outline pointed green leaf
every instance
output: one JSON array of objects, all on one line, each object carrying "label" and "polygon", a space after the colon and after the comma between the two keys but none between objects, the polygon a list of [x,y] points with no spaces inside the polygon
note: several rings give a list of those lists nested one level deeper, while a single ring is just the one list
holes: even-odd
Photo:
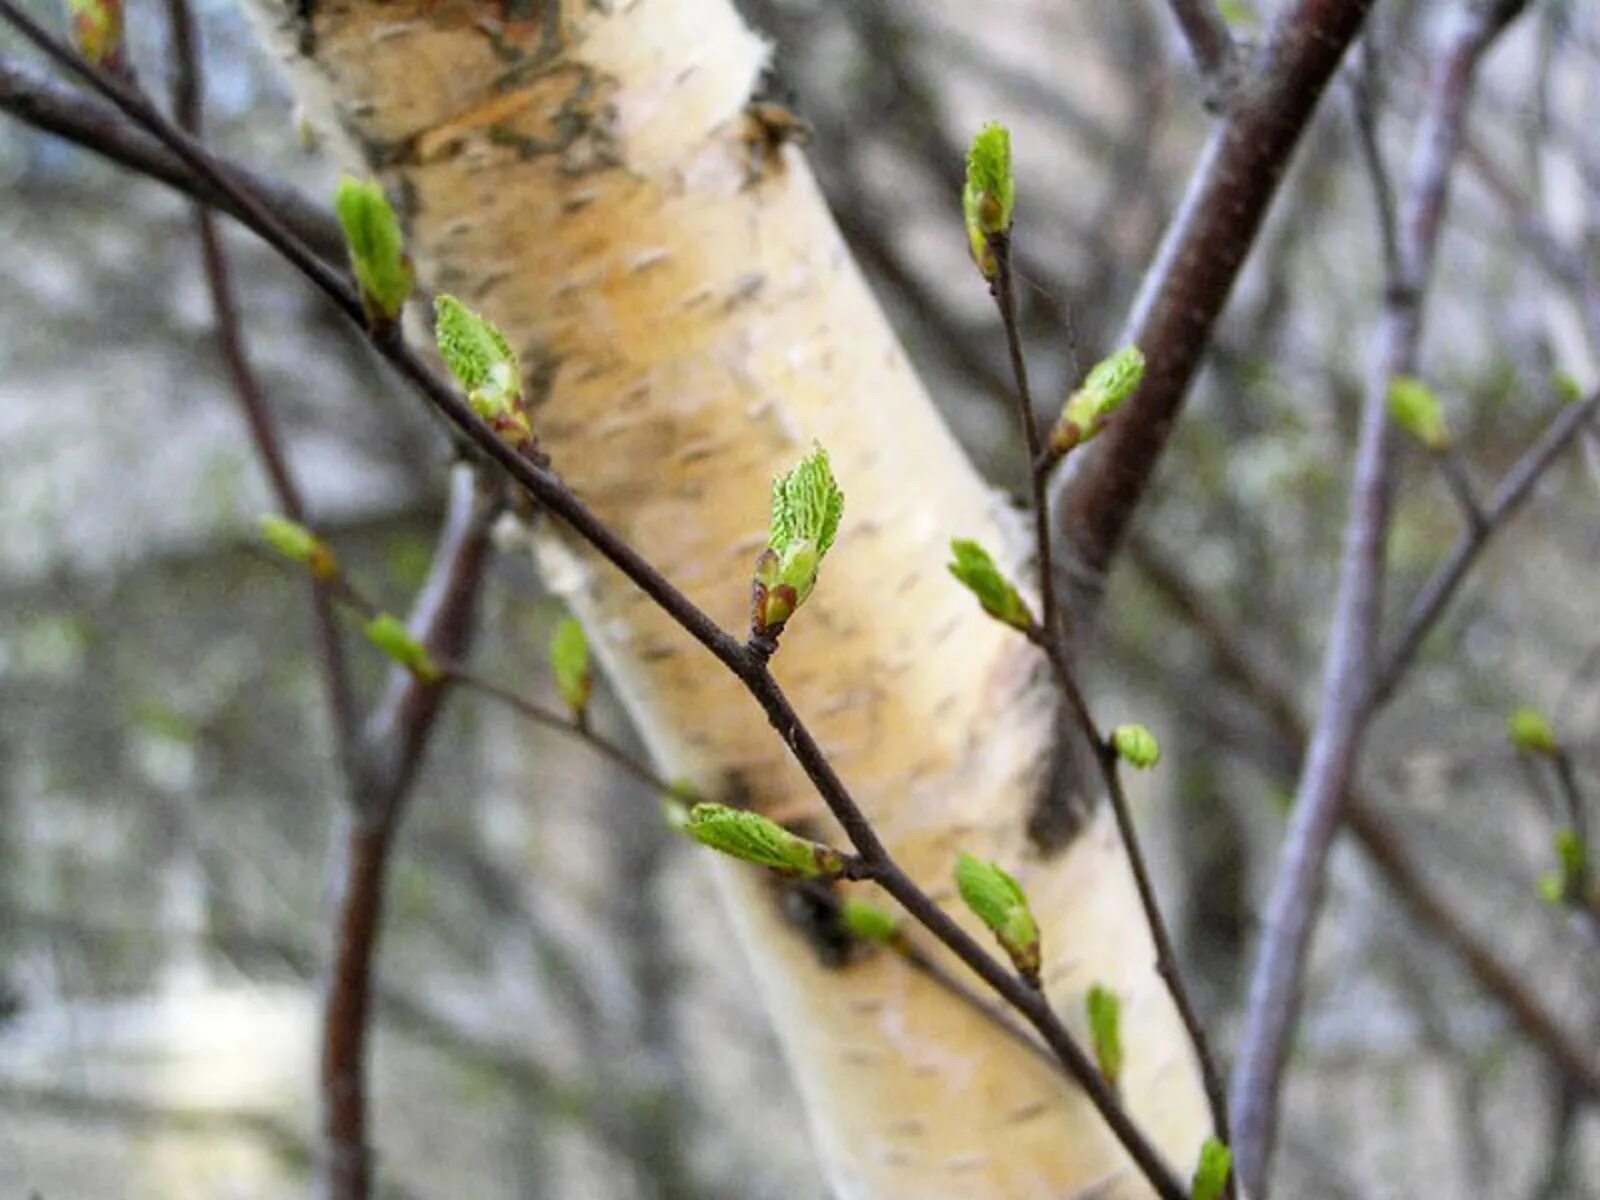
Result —
[{"label": "pointed green leaf", "polygon": [[1214,1137],[1210,1137],[1203,1143],[1191,1187],[1191,1200],[1221,1200],[1226,1188],[1231,1170],[1231,1152],[1226,1145]]},{"label": "pointed green leaf", "polygon": [[1086,995],[1086,1009],[1094,1052],[1101,1074],[1113,1088],[1119,1084],[1123,1060],[1122,1041],[1120,1031],[1120,999],[1114,992],[1096,983]]},{"label": "pointed green leaf", "polygon": [[370,642],[392,661],[410,671],[419,679],[427,683],[437,683],[443,674],[425,647],[413,637],[403,621],[392,615],[384,613],[372,618],[363,627],[363,632]]},{"label": "pointed green leaf", "polygon": [[1014,220],[1015,188],[1011,156],[1010,133],[1004,126],[991,122],[983,127],[973,140],[968,155],[962,201],[964,222],[972,256],[985,278],[993,279],[998,268],[988,244],[988,236],[1008,232]]},{"label": "pointed green leaf", "polygon": [[574,617],[568,616],[556,625],[550,641],[548,653],[551,667],[559,693],[575,717],[583,717],[592,691],[593,682],[588,641],[582,626]]},{"label": "pointed green leaf", "polygon": [[274,515],[262,515],[257,522],[263,538],[274,551],[286,559],[307,566],[314,578],[325,581],[337,576],[339,569],[337,560],[331,548],[313,532],[297,522]]},{"label": "pointed green leaf", "polygon": [[954,876],[959,893],[968,907],[994,934],[1021,974],[1037,982],[1041,961],[1040,935],[1023,890],[1011,876],[996,864],[963,853],[958,856]]},{"label": "pointed green leaf", "polygon": [[1389,414],[1396,426],[1431,450],[1437,451],[1445,449],[1450,444],[1450,436],[1443,415],[1442,407],[1434,391],[1424,381],[1408,376],[1399,376],[1390,381],[1387,400]]},{"label": "pointed green leaf", "polygon": [[344,234],[353,272],[357,280],[369,319],[396,320],[412,290],[413,276],[398,219],[381,186],[375,181],[363,182],[347,174],[340,181],[335,197],[335,210]]},{"label": "pointed green leaf", "polygon": [[1051,437],[1052,449],[1059,455],[1098,435],[1112,415],[1136,392],[1143,379],[1146,363],[1143,353],[1137,346],[1130,345],[1102,360],[1091,370],[1081,386],[1068,397]]},{"label": "pointed green leaf", "polygon": [[784,873],[803,877],[838,876],[844,869],[843,857],[830,847],[793,834],[775,822],[756,813],[713,803],[701,802],[692,807],[683,831],[700,843],[737,859]]},{"label": "pointed green leaf", "polygon": [[438,350],[452,373],[467,392],[469,402],[481,418],[491,420],[511,415],[519,406],[521,398],[521,375],[518,360],[504,336],[493,324],[450,295],[439,295],[435,301],[436,324],[435,331]]},{"label": "pointed green leaf", "polygon": [[878,945],[884,945],[892,942],[899,932],[899,920],[894,914],[872,903],[854,898],[843,900],[840,910],[840,920],[845,929],[853,936],[862,941]]},{"label": "pointed green leaf", "polygon": [[758,561],[753,584],[752,624],[759,632],[775,632],[809,596],[816,582],[821,562],[835,541],[845,499],[833,476],[826,452],[820,445],[790,471],[773,479],[769,546]]},{"label": "pointed green leaf", "polygon": [[1520,755],[1551,757],[1558,753],[1559,745],[1553,726],[1548,718],[1539,710],[1531,706],[1521,706],[1512,712],[1507,720],[1507,732],[1513,747]]},{"label": "pointed green leaf", "polygon": [[987,551],[977,542],[965,539],[954,539],[951,544],[952,561],[948,565],[949,572],[976,597],[984,611],[997,620],[1019,630],[1026,631],[1034,625],[1033,615],[1015,587],[1000,571]]},{"label": "pointed green leaf", "polygon": [[1148,728],[1140,724],[1125,724],[1117,727],[1112,734],[1112,744],[1121,758],[1137,769],[1153,769],[1160,761],[1160,750],[1158,741]]}]

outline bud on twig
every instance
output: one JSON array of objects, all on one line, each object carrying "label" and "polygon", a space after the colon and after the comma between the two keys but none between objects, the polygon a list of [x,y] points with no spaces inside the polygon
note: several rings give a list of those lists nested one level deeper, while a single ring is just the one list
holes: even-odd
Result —
[{"label": "bud on twig", "polygon": [[258,526],[264,539],[273,550],[286,559],[306,566],[315,580],[326,582],[338,576],[340,568],[334,552],[323,540],[304,526],[288,519],[272,515],[264,515],[258,519]]},{"label": "bud on twig", "polygon": [[756,813],[719,804],[703,802],[692,806],[682,830],[700,843],[737,859],[786,874],[809,878],[841,876],[845,869],[845,860],[838,851],[790,832],[775,822]]},{"label": "bud on twig", "polygon": [[382,613],[363,624],[363,633],[376,648],[392,661],[408,670],[422,682],[431,684],[439,682],[444,675],[425,647],[411,635],[403,621],[390,614]]},{"label": "bud on twig", "polygon": [[1434,391],[1424,382],[1414,377],[1398,376],[1390,382],[1387,398],[1388,411],[1391,419],[1397,427],[1433,452],[1441,452],[1449,447],[1451,438],[1443,417],[1442,407]]},{"label": "bud on twig", "polygon": [[522,402],[521,377],[518,359],[499,329],[450,295],[439,295],[435,301],[437,347],[446,364],[467,393],[467,399],[474,412],[513,448],[532,442],[532,429]]},{"label": "bud on twig", "polygon": [[1097,435],[1109,419],[1139,387],[1145,371],[1145,357],[1138,347],[1130,345],[1101,361],[1091,370],[1081,386],[1069,396],[1050,436],[1047,452],[1052,464],[1076,447]]},{"label": "bud on twig", "polygon": [[558,691],[577,721],[583,722],[593,686],[593,679],[588,642],[581,624],[574,617],[568,616],[556,625],[549,644],[548,656]]},{"label": "bud on twig", "polygon": [[780,634],[786,622],[811,594],[816,582],[821,562],[835,541],[845,499],[833,476],[827,455],[820,445],[789,472],[773,479],[769,544],[757,562],[752,581],[752,635],[770,643]]},{"label": "bud on twig", "polygon": [[1123,724],[1112,731],[1111,742],[1118,755],[1131,766],[1138,769],[1153,769],[1160,761],[1160,749],[1157,739],[1145,726],[1138,724]]},{"label": "bud on twig", "polygon": [[1001,574],[989,553],[976,541],[955,538],[950,545],[953,561],[948,564],[949,572],[977,598],[984,611],[993,618],[1017,630],[1027,632],[1035,623],[1033,615],[1013,584]]},{"label": "bud on twig", "polygon": [[1231,1152],[1226,1145],[1214,1137],[1210,1137],[1203,1143],[1191,1186],[1191,1200],[1222,1200],[1231,1171]]},{"label": "bud on twig", "polygon": [[963,852],[957,859],[954,876],[959,893],[970,910],[991,930],[1022,976],[1037,987],[1041,963],[1040,934],[1024,893],[1019,884],[999,866]]},{"label": "bud on twig", "polygon": [[1554,849],[1557,867],[1555,872],[1542,876],[1539,882],[1539,892],[1545,901],[1552,904],[1582,905],[1588,902],[1585,893],[1588,875],[1587,848],[1574,829],[1561,829],[1554,836]]},{"label": "bud on twig", "polygon": [[1559,744],[1551,722],[1541,711],[1531,706],[1521,706],[1512,712],[1507,719],[1507,733],[1513,747],[1519,754],[1532,757],[1553,757],[1559,752]]},{"label": "bud on twig", "polygon": [[849,897],[841,905],[839,914],[841,925],[853,936],[861,941],[876,945],[888,945],[896,939],[899,933],[899,920],[893,913],[869,902]]},{"label": "bud on twig", "polygon": [[1123,1054],[1120,1030],[1120,1000],[1116,994],[1103,986],[1095,984],[1086,996],[1086,1008],[1094,1053],[1102,1076],[1112,1088],[1118,1087],[1123,1063]]},{"label": "bud on twig", "polygon": [[72,41],[82,58],[92,66],[120,74],[126,71],[123,4],[121,0],[67,0]]},{"label": "bud on twig", "polygon": [[398,220],[381,186],[376,181],[364,183],[346,174],[340,181],[335,197],[335,210],[345,238],[352,269],[357,281],[368,320],[375,325],[397,320],[412,289],[413,279],[412,265],[406,253]]},{"label": "bud on twig", "polygon": [[983,127],[973,140],[968,154],[963,198],[963,217],[972,257],[986,280],[994,281],[999,268],[989,238],[1008,233],[1013,223],[1015,192],[1009,131],[1003,126],[992,122]]}]

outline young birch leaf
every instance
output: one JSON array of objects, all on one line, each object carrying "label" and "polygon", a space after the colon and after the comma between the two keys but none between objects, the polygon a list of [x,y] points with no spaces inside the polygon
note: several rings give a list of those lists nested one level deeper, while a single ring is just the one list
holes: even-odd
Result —
[{"label": "young birch leaf", "polygon": [[820,445],[790,471],[773,479],[768,547],[757,561],[752,588],[752,628],[762,636],[775,637],[815,587],[821,562],[835,540],[842,515],[844,498],[833,476],[826,452]]},{"label": "young birch leaf", "polygon": [[1532,757],[1552,757],[1558,752],[1559,744],[1552,724],[1541,711],[1531,706],[1521,706],[1512,712],[1507,719],[1507,732],[1513,748],[1520,754]]},{"label": "young birch leaf", "polygon": [[984,611],[995,619],[1020,631],[1026,631],[1034,625],[1033,615],[1013,584],[1003,576],[987,551],[976,540],[956,539],[951,542],[952,561],[948,565],[949,572],[977,598]]},{"label": "young birch leaf", "polygon": [[1426,383],[1414,377],[1400,376],[1391,381],[1387,397],[1387,404],[1390,417],[1397,427],[1435,453],[1447,448],[1451,440],[1438,396]]},{"label": "young birch leaf", "polygon": [[582,626],[575,617],[568,616],[556,625],[549,644],[548,656],[558,691],[575,717],[580,719],[584,716],[593,686],[593,679],[588,641]]},{"label": "young birch leaf", "polygon": [[412,290],[413,274],[398,220],[381,186],[375,181],[363,182],[347,175],[340,180],[335,197],[335,211],[344,234],[353,272],[358,283],[369,320],[376,322],[396,320]]},{"label": "young birch leaf", "polygon": [[1191,1200],[1222,1200],[1231,1170],[1231,1150],[1215,1137],[1205,1139],[1191,1185]]},{"label": "young birch leaf", "polygon": [[795,835],[771,820],[756,813],[702,801],[691,808],[682,830],[696,841],[731,857],[785,874],[811,878],[823,876],[836,877],[844,871],[843,857],[830,847]]},{"label": "young birch leaf", "polygon": [[895,939],[899,932],[899,920],[894,914],[869,902],[853,898],[845,899],[840,908],[840,922],[851,935],[864,942],[876,945],[887,945]]},{"label": "young birch leaf", "polygon": [[441,357],[466,392],[472,410],[510,444],[517,447],[532,440],[532,430],[522,405],[521,374],[518,360],[502,333],[490,322],[450,295],[439,295],[435,301],[435,337]]},{"label": "young birch leaf", "polygon": [[991,930],[1018,970],[1027,979],[1037,985],[1041,963],[1040,934],[1024,893],[1019,884],[999,866],[963,852],[958,857],[953,874],[959,893],[970,910]]},{"label": "young birch leaf", "polygon": [[313,532],[297,522],[273,515],[264,515],[257,520],[263,539],[271,549],[286,559],[306,566],[314,578],[324,582],[335,578],[339,572],[338,562],[331,548]]},{"label": "young birch leaf", "polygon": [[986,280],[994,280],[998,267],[988,241],[991,236],[1008,232],[1013,224],[1015,196],[1009,129],[992,121],[983,127],[973,140],[968,154],[963,195],[963,217],[972,257]]},{"label": "young birch leaf", "polygon": [[1158,741],[1148,728],[1139,724],[1124,724],[1115,728],[1111,736],[1112,745],[1121,758],[1137,769],[1153,769],[1160,761],[1160,750]]},{"label": "young birch leaf", "polygon": [[1120,1000],[1114,992],[1097,984],[1092,986],[1086,997],[1086,1008],[1094,1053],[1102,1076],[1113,1089],[1119,1084],[1123,1061],[1123,1053],[1120,1029]]},{"label": "young birch leaf", "polygon": [[67,6],[69,15],[72,41],[82,58],[91,65],[100,68],[116,68],[123,62],[124,21],[122,0],[68,0]]},{"label": "young birch leaf", "polygon": [[1089,373],[1082,384],[1068,398],[1050,437],[1050,451],[1058,457],[1096,436],[1109,419],[1138,388],[1143,379],[1146,359],[1139,347],[1130,345],[1099,362]]},{"label": "young birch leaf", "polygon": [[1588,873],[1587,848],[1574,830],[1562,828],[1554,836],[1554,849],[1557,867],[1555,872],[1541,877],[1539,884],[1541,896],[1550,904],[1582,904],[1584,897],[1584,885]]},{"label": "young birch leaf", "polygon": [[437,683],[442,677],[442,672],[424,646],[412,636],[402,620],[390,614],[380,614],[364,624],[363,633],[376,648],[392,661],[408,670],[424,683]]}]

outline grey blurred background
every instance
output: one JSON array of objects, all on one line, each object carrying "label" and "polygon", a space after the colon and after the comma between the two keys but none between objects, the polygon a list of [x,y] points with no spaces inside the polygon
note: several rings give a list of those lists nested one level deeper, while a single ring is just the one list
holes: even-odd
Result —
[{"label": "grey blurred background", "polygon": [[[187,207],[159,188],[0,118],[0,1197],[276,1198],[304,1194],[312,1145],[315,973],[324,948],[331,763],[301,586],[252,545],[254,516],[272,507],[221,367]],[[391,1196],[823,1198],[797,1101],[696,859],[663,831],[652,797],[575,746],[461,694],[452,700],[404,830],[382,951],[375,1096],[380,1186]],[[1137,797],[1208,1021],[1229,1049],[1294,769],[1272,731],[1151,579],[1176,571],[1270,678],[1310,709],[1327,622],[1359,389],[1382,283],[1371,203],[1351,123],[1351,74],[1375,55],[1385,147],[1396,171],[1406,163],[1426,53],[1456,5],[1384,0],[1364,51],[1330,92],[1236,296],[1108,600],[1089,680],[1099,708],[1155,727],[1168,756]],[[992,307],[967,267],[956,198],[965,138],[991,116],[1015,130],[1030,361],[1048,395],[1110,348],[1210,120],[1164,4],[998,0],[975,12],[950,0],[744,0],[743,9],[775,42],[773,93],[814,125],[810,153],[848,236],[953,428],[1002,490],[1022,479]],[[1551,854],[1548,796],[1505,745],[1504,713],[1527,700],[1554,716],[1591,798],[1599,796],[1600,442],[1592,435],[1552,471],[1514,527],[1488,554],[1369,744],[1363,783],[1436,889],[1583,1043],[1600,1043],[1600,956],[1535,890]],[[1600,1198],[1600,1118],[1356,851],[1337,853],[1289,1089],[1280,1196]],[[1484,491],[1560,406],[1556,380],[1597,381],[1579,302],[1530,251],[1483,171],[1509,176],[1534,219],[1588,272],[1600,265],[1600,10],[1539,2],[1490,59],[1458,179],[1423,356]],[[324,305],[253,239],[227,229],[252,354],[319,518],[368,592],[401,609],[425,572],[450,458],[442,437]],[[219,149],[325,196],[335,176],[232,3],[202,4],[209,132]],[[479,657],[497,678],[549,697],[542,646],[558,611],[512,544],[493,567]],[[1396,613],[1460,528],[1448,489],[1420,454],[1407,453],[1391,551]],[[159,87],[166,46],[158,7],[130,8],[140,72]],[[1250,37],[1272,6],[1232,4],[1237,30]],[[625,738],[614,703],[601,694],[600,726]]]}]

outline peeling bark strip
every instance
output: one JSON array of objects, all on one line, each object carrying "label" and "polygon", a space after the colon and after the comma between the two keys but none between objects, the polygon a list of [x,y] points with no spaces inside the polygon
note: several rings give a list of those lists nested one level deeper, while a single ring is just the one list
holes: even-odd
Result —
[{"label": "peeling bark strip", "polygon": [[1360,31],[1373,0],[1299,0],[1280,17],[1201,156],[1184,200],[1141,287],[1120,344],[1138,344],[1148,361],[1143,386],[1106,430],[1056,481],[1053,499],[1068,552],[1064,565],[1072,595],[1095,595],[1153,472],[1235,281],[1244,264],[1301,135],[1350,43]]},{"label": "peeling bark strip", "polygon": [[[309,44],[302,91],[325,105],[408,205],[413,253],[426,284],[457,293],[503,327],[538,382],[534,419],[542,444],[594,508],[728,628],[742,630],[750,569],[763,541],[769,479],[821,440],[848,497],[844,528],[815,595],[787,633],[775,669],[903,866],[944,900],[957,847],[1005,863],[1027,888],[1045,932],[1045,980],[1058,1007],[1076,1016],[1093,982],[1116,989],[1137,1026],[1122,1084],[1133,1113],[1173,1163],[1190,1164],[1206,1131],[1205,1105],[1187,1042],[1158,978],[1126,862],[1109,821],[1095,821],[1070,851],[1046,865],[1030,853],[1022,825],[1050,735],[1051,701],[1030,646],[983,616],[943,570],[951,535],[1007,545],[991,498],[938,419],[847,254],[803,161],[791,145],[753,147],[747,106],[767,51],[724,0],[645,0],[626,6],[543,4],[521,21],[466,0],[320,3],[306,38],[285,8],[267,10],[290,57]],[[835,1192],[843,1198],[1068,1196],[1122,1172],[1121,1196],[1147,1194],[1101,1121],[1078,1092],[962,1002],[888,955],[830,971],[785,923],[760,877],[719,865],[719,880],[797,1074]],[[620,577],[550,531],[540,549],[548,577],[575,604],[659,763],[708,787],[734,775],[750,782],[753,803],[775,817],[827,820],[813,794],[743,691]]]}]

